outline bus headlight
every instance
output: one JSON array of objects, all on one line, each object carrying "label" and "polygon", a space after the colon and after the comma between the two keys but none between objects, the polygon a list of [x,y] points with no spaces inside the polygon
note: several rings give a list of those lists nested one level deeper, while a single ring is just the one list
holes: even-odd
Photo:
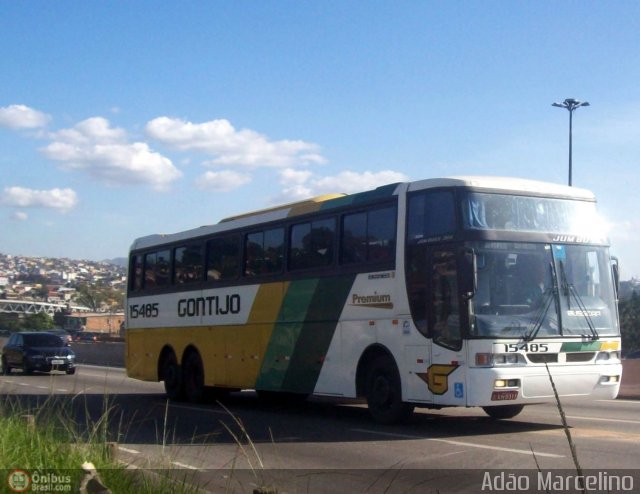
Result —
[{"label": "bus headlight", "polygon": [[494,388],[520,388],[520,379],[497,379],[494,383]]},{"label": "bus headlight", "polygon": [[605,363],[614,362],[619,362],[620,360],[620,352],[618,351],[612,351],[610,352],[606,351],[603,351],[599,352],[596,358],[596,362],[607,362]]}]

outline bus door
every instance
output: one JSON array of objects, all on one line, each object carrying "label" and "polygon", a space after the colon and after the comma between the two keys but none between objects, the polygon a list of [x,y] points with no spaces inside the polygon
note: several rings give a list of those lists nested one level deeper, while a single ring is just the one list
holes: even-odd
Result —
[{"label": "bus door", "polygon": [[456,247],[447,245],[428,248],[429,269],[427,273],[427,325],[428,335],[431,342],[431,356],[427,374],[427,386],[433,397],[433,404],[466,405],[466,386],[465,371],[467,367],[462,335],[462,325],[467,318],[465,314],[466,301],[462,300],[460,288],[460,271],[459,266],[463,261],[464,252]]}]

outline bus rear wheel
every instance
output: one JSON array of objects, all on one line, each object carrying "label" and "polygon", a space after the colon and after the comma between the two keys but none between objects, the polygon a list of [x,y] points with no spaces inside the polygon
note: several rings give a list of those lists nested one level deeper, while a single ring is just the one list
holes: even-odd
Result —
[{"label": "bus rear wheel", "polygon": [[184,380],[184,391],[187,400],[192,403],[202,403],[205,397],[204,374],[204,369],[201,357],[197,351],[192,351],[187,356],[184,362],[183,368]]},{"label": "bus rear wheel", "polygon": [[402,401],[401,382],[398,370],[396,365],[392,358],[388,356],[380,356],[373,360],[369,368],[366,380],[366,399],[370,413],[376,422],[383,424],[389,424],[407,420],[411,415],[415,406]]},{"label": "bus rear wheel", "polygon": [[176,358],[175,354],[173,352],[166,354],[163,360],[161,366],[162,377],[164,382],[165,393],[170,400],[177,401],[184,399],[184,391],[182,379],[182,372]]},{"label": "bus rear wheel", "polygon": [[503,405],[501,406],[491,406],[483,407],[483,409],[491,418],[498,419],[509,419],[514,417],[518,415],[523,409],[525,405]]}]

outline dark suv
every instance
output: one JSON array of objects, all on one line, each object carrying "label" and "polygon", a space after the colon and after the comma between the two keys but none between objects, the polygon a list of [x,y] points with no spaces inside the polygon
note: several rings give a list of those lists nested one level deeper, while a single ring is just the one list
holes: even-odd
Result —
[{"label": "dark suv", "polygon": [[74,374],[76,369],[75,364],[75,354],[58,335],[46,332],[23,332],[12,334],[2,350],[2,370],[5,375],[10,374],[12,369],[20,368],[27,374],[37,371],[46,372],[53,370],[59,370],[64,371],[68,374]]}]

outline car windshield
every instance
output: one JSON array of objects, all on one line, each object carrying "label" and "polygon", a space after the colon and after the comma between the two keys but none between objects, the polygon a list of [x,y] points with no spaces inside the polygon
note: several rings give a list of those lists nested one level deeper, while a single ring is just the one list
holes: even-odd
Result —
[{"label": "car windshield", "polygon": [[60,337],[52,334],[30,334],[26,335],[23,335],[25,345],[33,347],[59,347],[64,345]]},{"label": "car windshield", "polygon": [[520,337],[530,339],[540,336],[586,336],[594,338],[604,335],[619,335],[619,331],[608,252],[605,247],[594,246],[501,242],[481,242],[472,244],[476,253],[477,271],[477,290],[471,301],[473,314],[471,330],[471,336],[488,337]]}]

